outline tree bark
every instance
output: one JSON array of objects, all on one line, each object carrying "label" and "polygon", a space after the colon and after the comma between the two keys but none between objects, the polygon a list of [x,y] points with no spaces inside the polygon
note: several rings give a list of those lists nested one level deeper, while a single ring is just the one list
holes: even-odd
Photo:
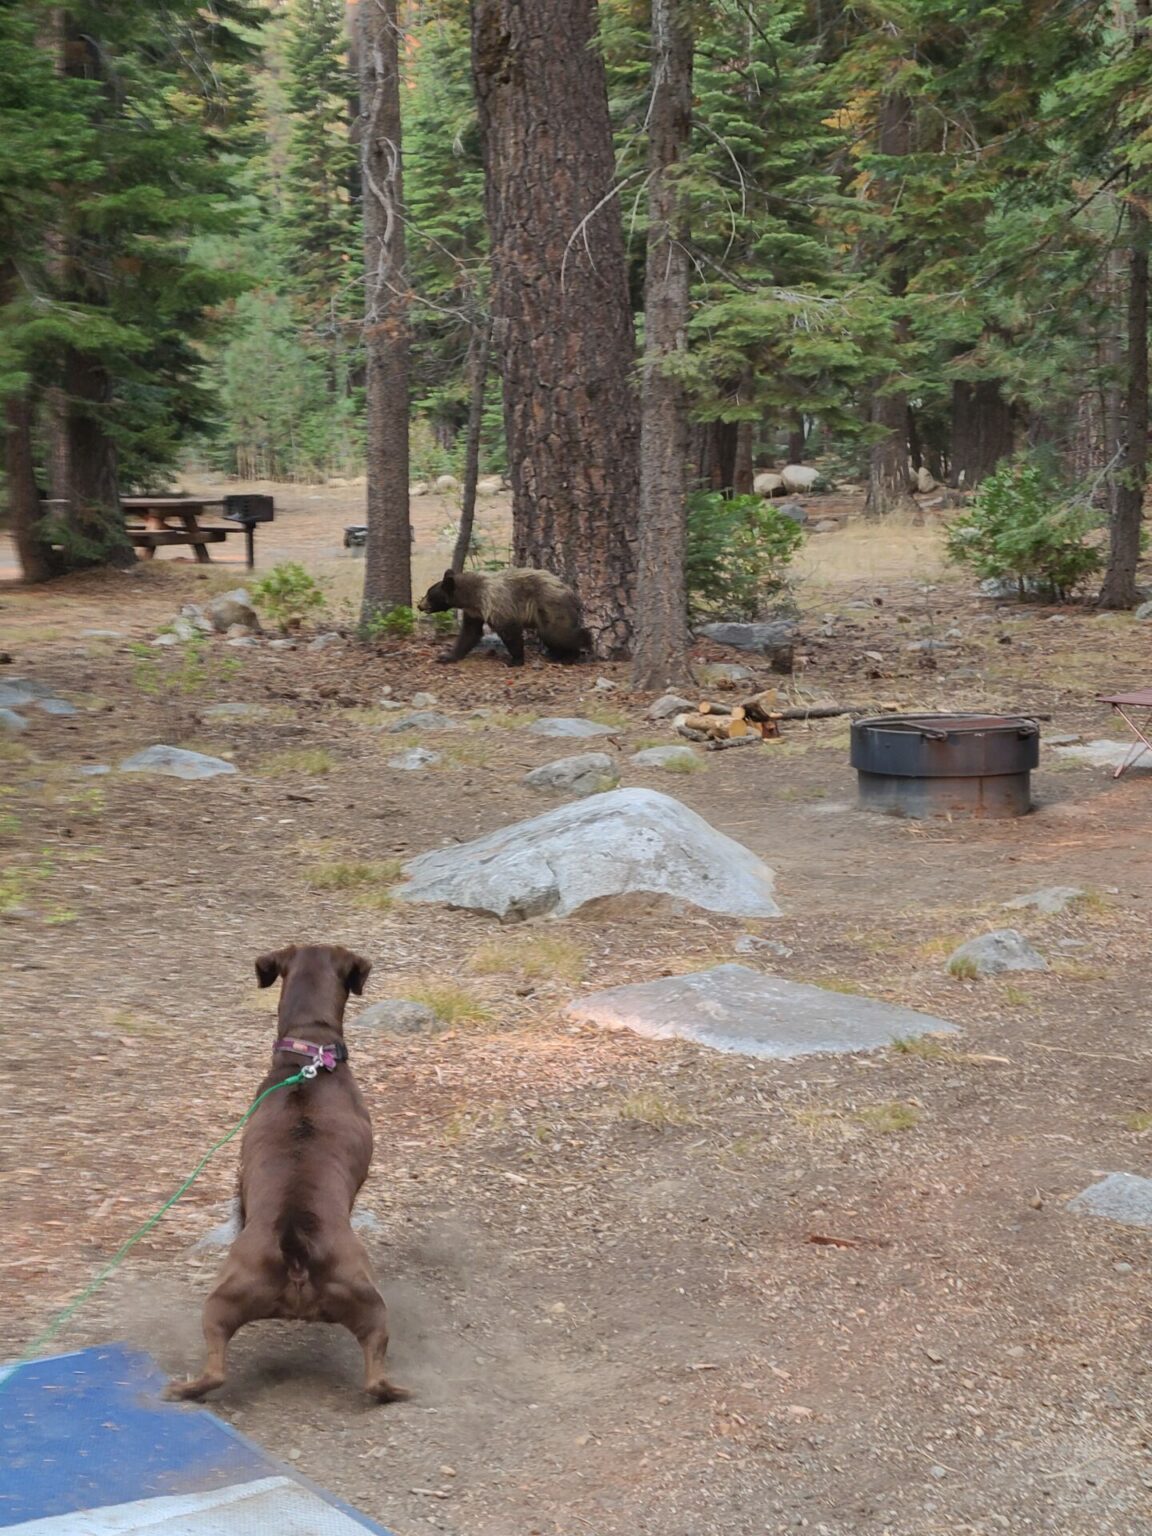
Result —
[{"label": "tree bark", "polygon": [[64,560],[72,568],[103,564],[130,569],[136,562],[136,553],[126,534],[120,500],[117,448],[107,428],[107,415],[113,393],[112,381],[98,357],[69,348],[65,358],[65,383],[69,481],[65,500],[69,502],[75,541],[64,543]]},{"label": "tree bark", "polygon": [[[898,386],[898,373],[878,381],[871,400],[870,423],[877,429],[870,452],[865,516],[878,517],[897,511],[919,512],[909,490],[907,425],[908,409],[907,392]],[[909,155],[911,147],[911,103],[899,92],[887,96],[881,104],[877,125],[877,152],[893,160]],[[889,290],[895,299],[902,300],[908,283],[899,240],[888,245],[882,255],[890,263]],[[909,327],[907,316],[899,312],[893,329],[893,351],[897,370],[908,347]],[[889,177],[877,177],[877,192],[888,204],[896,201]]]},{"label": "tree bark", "polygon": [[479,469],[480,445],[488,367],[490,328],[487,317],[474,322],[469,344],[468,373],[470,388],[466,438],[466,451],[460,524],[451,564],[454,573],[463,571],[472,540]]},{"label": "tree bark", "polygon": [[639,478],[637,402],[632,382],[634,340],[621,216],[614,192],[614,156],[603,63],[595,44],[595,0],[473,0],[472,55],[486,183],[486,204],[492,251],[493,344],[501,376],[513,503],[514,563],[547,568],[576,587],[598,657],[625,655],[630,644],[635,574],[635,525]]},{"label": "tree bark", "polygon": [[697,429],[697,463],[699,484],[704,489],[716,491],[733,489],[737,443],[737,423],[718,420],[702,422]]},{"label": "tree bark", "polygon": [[[1128,212],[1130,253],[1128,305],[1125,451],[1110,517],[1108,559],[1098,603],[1103,608],[1121,609],[1133,607],[1138,599],[1137,582],[1147,470],[1149,427],[1149,221],[1143,190],[1131,193]],[[1148,15],[1147,5],[1140,6],[1140,15]]]},{"label": "tree bark", "polygon": [[367,533],[362,619],[364,623],[394,608],[411,606],[411,541],[408,494],[409,472],[409,328],[404,226],[400,92],[398,0],[360,0],[356,8],[356,49],[360,88],[360,140],[365,266],[365,341],[367,409]]},{"label": "tree bark", "polygon": [[[648,119],[648,222],[645,293],[645,342],[642,374],[639,527],[635,632],[632,679],[635,689],[652,690],[689,681],[687,607],[684,577],[686,526],[687,408],[683,383],[669,372],[668,364],[686,349],[690,273],[685,212],[676,175],[691,132],[693,37],[687,0],[651,0],[652,96]],[[751,424],[741,423],[747,450],[740,452],[741,433],[737,437],[736,487],[739,491],[744,459],[751,490]]]},{"label": "tree bark", "polygon": [[1004,399],[998,380],[955,381],[952,390],[951,426],[949,461],[951,484],[970,490],[994,472],[999,463],[1012,454],[1015,444],[1016,414],[1012,405]]},{"label": "tree bark", "polygon": [[29,393],[22,391],[9,396],[5,403],[5,462],[7,499],[13,534],[24,580],[30,583],[44,582],[62,573],[62,563],[44,536],[44,504],[40,499],[36,482],[32,441],[33,409]]}]

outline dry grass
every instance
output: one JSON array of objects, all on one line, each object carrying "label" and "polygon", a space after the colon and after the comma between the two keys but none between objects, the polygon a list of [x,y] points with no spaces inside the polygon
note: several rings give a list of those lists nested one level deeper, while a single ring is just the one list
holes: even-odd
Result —
[{"label": "dry grass", "polygon": [[335,765],[332,755],[324,749],[297,748],[276,753],[263,760],[256,770],[264,776],[277,777],[297,775],[320,776],[329,773]]},{"label": "dry grass", "polygon": [[1142,1111],[1131,1114],[1125,1122],[1126,1129],[1137,1134],[1143,1135],[1152,1129],[1152,1111]]},{"label": "dry grass", "polygon": [[920,1122],[921,1114],[918,1107],[910,1103],[894,1101],[865,1107],[854,1112],[852,1118],[856,1123],[877,1134],[889,1134],[913,1128]]},{"label": "dry grass", "polygon": [[468,970],[477,975],[519,975],[529,979],[551,979],[576,982],[583,978],[587,957],[585,946],[563,935],[545,934],[525,940],[508,937],[491,940],[474,951],[468,962]]},{"label": "dry grass", "polygon": [[483,1022],[491,1016],[491,1011],[482,998],[456,983],[431,981],[412,984],[405,988],[404,995],[414,1001],[422,1003],[431,1009],[439,1020],[450,1025],[465,1023]]},{"label": "dry grass", "polygon": [[919,1037],[903,1037],[892,1040],[891,1048],[895,1053],[903,1056],[932,1061],[955,1061],[955,1054],[938,1040],[928,1036]]},{"label": "dry grass", "polygon": [[652,1090],[644,1090],[631,1095],[622,1100],[617,1107],[617,1117],[626,1123],[644,1125],[660,1131],[673,1126],[685,1126],[699,1124],[697,1117],[684,1106]]},{"label": "dry grass", "polygon": [[[876,522],[856,518],[836,532],[809,539],[798,554],[792,568],[807,590],[906,580],[928,583],[938,580],[945,572],[943,528],[930,522],[918,527],[911,518],[892,516]],[[810,505],[810,515],[817,521],[820,515],[818,501]]]},{"label": "dry grass", "polygon": [[316,864],[303,871],[305,881],[311,889],[319,891],[354,891],[362,894],[372,888],[390,885],[399,876],[401,865],[399,859],[373,862],[335,861]]}]

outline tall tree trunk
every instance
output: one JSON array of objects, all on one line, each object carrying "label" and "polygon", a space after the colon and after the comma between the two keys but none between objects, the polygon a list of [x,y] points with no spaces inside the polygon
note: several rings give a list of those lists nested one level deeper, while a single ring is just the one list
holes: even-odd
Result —
[{"label": "tall tree trunk", "polygon": [[[908,449],[908,403],[906,391],[899,387],[898,373],[877,382],[871,400],[870,421],[875,430],[869,458],[869,470],[865,514],[874,518],[896,511],[919,512],[909,490]],[[909,155],[911,147],[911,105],[907,97],[897,91],[884,99],[879,110],[876,147],[879,154],[895,160]],[[883,253],[890,264],[889,291],[896,300],[902,300],[906,290],[907,275],[899,245],[893,243]],[[897,371],[907,350],[910,330],[906,315],[899,311],[893,330],[893,352]],[[895,189],[889,176],[876,177],[876,193],[889,204],[895,202]]]},{"label": "tall tree trunk", "polygon": [[[1131,189],[1128,210],[1130,265],[1128,301],[1125,451],[1110,518],[1108,562],[1098,601],[1101,607],[1119,609],[1133,607],[1138,599],[1136,577],[1140,554],[1143,509],[1148,463],[1149,413],[1149,218],[1143,190]],[[1148,16],[1147,2],[1139,7],[1140,16]]]},{"label": "tall tree trunk", "polygon": [[635,525],[639,481],[637,404],[632,382],[634,342],[621,216],[614,194],[614,155],[603,62],[595,44],[595,0],[473,0],[472,55],[486,182],[486,203],[492,250],[493,343],[503,384],[505,424],[513,492],[513,546],[515,563],[548,568],[577,588],[599,657],[625,655],[630,644],[635,574]]},{"label": "tall tree trunk", "polygon": [[791,418],[791,423],[788,434],[787,453],[787,462],[794,464],[802,464],[806,445],[806,433],[803,415],[799,412],[793,412]]},{"label": "tall tree trunk", "polygon": [[467,368],[470,388],[466,438],[466,449],[461,516],[451,567],[457,573],[463,571],[472,540],[479,469],[480,450],[490,339],[490,323],[485,317],[474,321],[470,338]]},{"label": "tall tree trunk", "polygon": [[1012,454],[1015,444],[1016,415],[1013,406],[1003,398],[999,382],[993,378],[971,382],[958,380],[953,383],[949,463],[952,484],[971,489],[994,472],[999,463]]},{"label": "tall tree trunk", "polygon": [[107,415],[113,392],[112,381],[98,357],[70,348],[65,359],[65,388],[67,403],[68,493],[75,543],[71,546],[65,541],[64,558],[70,566],[105,564],[130,569],[137,557],[125,531],[120,501],[118,452],[108,428]]},{"label": "tall tree trunk", "polygon": [[[689,681],[687,609],[685,583],[687,412],[683,382],[668,371],[668,364],[686,349],[690,272],[685,211],[676,175],[691,132],[693,37],[688,0],[651,0],[652,96],[648,118],[648,222],[645,293],[645,338],[641,392],[639,542],[632,686],[651,690]],[[747,451],[737,448],[736,487],[739,491],[744,458],[751,481],[751,423],[741,423]]]},{"label": "tall tree trunk", "polygon": [[699,423],[696,432],[697,447],[696,454],[698,482],[703,489],[716,491],[733,489],[737,442],[737,423],[717,420]]},{"label": "tall tree trunk", "polygon": [[24,579],[31,583],[44,582],[62,573],[62,564],[44,535],[44,505],[40,499],[36,482],[32,441],[33,410],[29,394],[23,391],[9,396],[5,403],[5,463],[7,499],[14,539]]},{"label": "tall tree trunk", "polygon": [[398,0],[360,0],[356,7],[356,50],[360,87],[360,138],[365,266],[365,345],[367,405],[367,534],[362,622],[397,607],[411,605],[411,539],[409,515],[409,330],[404,227],[400,93]]},{"label": "tall tree trunk", "polygon": [[755,424],[747,420],[742,420],[737,424],[736,447],[733,465],[732,489],[735,495],[752,495],[755,475],[753,449]]}]

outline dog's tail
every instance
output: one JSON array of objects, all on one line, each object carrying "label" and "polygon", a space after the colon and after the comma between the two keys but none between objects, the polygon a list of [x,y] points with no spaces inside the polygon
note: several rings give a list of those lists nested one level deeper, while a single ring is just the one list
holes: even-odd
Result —
[{"label": "dog's tail", "polygon": [[317,1218],[309,1211],[289,1208],[280,1219],[277,1232],[280,1248],[287,1269],[289,1281],[301,1287],[308,1281],[317,1256],[311,1241],[317,1230]]}]

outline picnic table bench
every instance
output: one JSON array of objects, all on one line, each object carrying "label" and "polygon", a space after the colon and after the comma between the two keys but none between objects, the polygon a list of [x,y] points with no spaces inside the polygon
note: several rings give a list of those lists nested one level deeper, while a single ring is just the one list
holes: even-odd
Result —
[{"label": "picnic table bench", "polygon": [[[272,497],[249,495],[232,495],[217,499],[182,496],[130,496],[121,498],[128,537],[144,559],[154,559],[157,548],[163,545],[190,544],[198,563],[211,563],[206,545],[223,541],[231,534],[243,531],[246,537],[247,566],[254,568],[254,531],[256,522],[273,521],[274,505]],[[199,519],[210,510],[218,510],[224,524],[205,524]]]}]

